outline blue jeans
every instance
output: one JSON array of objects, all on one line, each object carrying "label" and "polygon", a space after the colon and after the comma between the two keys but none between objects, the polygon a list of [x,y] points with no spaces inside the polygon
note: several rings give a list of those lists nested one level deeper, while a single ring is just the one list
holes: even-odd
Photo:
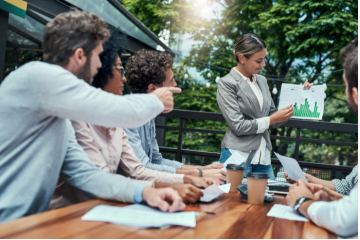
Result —
[{"label": "blue jeans", "polygon": [[[244,177],[250,172],[255,172],[266,173],[268,174],[270,179],[273,180],[275,180],[274,171],[273,173],[272,165],[252,164],[250,164],[245,174],[244,173]],[[228,149],[224,148],[223,148],[221,152],[220,161],[220,163],[223,163],[232,155]]]}]

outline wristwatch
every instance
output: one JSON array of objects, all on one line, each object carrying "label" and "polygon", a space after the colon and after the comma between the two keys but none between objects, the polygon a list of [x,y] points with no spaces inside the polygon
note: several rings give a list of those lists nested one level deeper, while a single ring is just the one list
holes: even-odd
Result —
[{"label": "wristwatch", "polygon": [[294,207],[293,207],[296,212],[301,215],[302,215],[298,209],[299,209],[300,205],[304,202],[309,200],[313,200],[314,199],[303,197],[301,197],[297,199],[294,204]]}]

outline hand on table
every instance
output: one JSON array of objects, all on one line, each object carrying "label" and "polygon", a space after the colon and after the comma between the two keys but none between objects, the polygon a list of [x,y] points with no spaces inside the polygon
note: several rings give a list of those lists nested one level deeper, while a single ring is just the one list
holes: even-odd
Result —
[{"label": "hand on table", "polygon": [[224,166],[224,164],[220,163],[214,163],[203,167],[203,170],[214,169],[222,169]]},{"label": "hand on table", "polygon": [[184,203],[195,203],[203,196],[203,192],[197,187],[194,186],[190,184],[172,184],[171,187],[178,191],[178,192]]},{"label": "hand on table", "polygon": [[143,200],[150,206],[153,207],[157,207],[162,211],[174,212],[178,211],[183,210],[186,206],[183,202],[177,191],[169,187],[168,188],[164,188],[156,189],[148,187],[145,187],[142,193]]},{"label": "hand on table", "polygon": [[156,95],[159,99],[164,105],[164,109],[163,113],[167,113],[173,110],[174,104],[173,93],[181,93],[181,88],[173,87],[161,87],[152,92],[152,94]]},{"label": "hand on table", "polygon": [[224,184],[224,181],[226,181],[226,172],[220,169],[209,169],[207,170],[203,170],[203,177],[206,177],[211,178],[217,182],[215,183]]},{"label": "hand on table", "polygon": [[215,183],[218,185],[220,185],[211,178],[205,177],[196,177],[188,175],[184,175],[184,183],[187,184],[191,184],[199,188],[203,189]]},{"label": "hand on table", "polygon": [[288,205],[292,207],[293,209],[295,201],[301,197],[312,198],[310,199],[316,200],[314,195],[308,188],[305,183],[302,179],[298,179],[289,189],[289,192],[286,197],[286,198]]}]

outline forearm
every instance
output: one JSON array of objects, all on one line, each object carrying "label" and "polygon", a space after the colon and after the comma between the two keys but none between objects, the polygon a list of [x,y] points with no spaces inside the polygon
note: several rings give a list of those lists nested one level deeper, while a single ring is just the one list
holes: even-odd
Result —
[{"label": "forearm", "polygon": [[323,180],[310,175],[306,177],[308,178],[307,179],[309,183],[319,184],[328,188],[334,191],[336,191],[335,184],[331,181]]},{"label": "forearm", "polygon": [[307,211],[311,204],[315,202],[311,200],[309,200],[304,202],[303,202],[298,209],[299,212],[308,219],[310,219],[308,214]]},{"label": "forearm", "polygon": [[198,177],[200,177],[200,171],[196,168],[186,168],[184,169],[176,169],[176,173],[178,174],[182,174]]},{"label": "forearm", "polygon": [[155,188],[160,188],[171,187],[172,184],[160,182],[155,182]]}]

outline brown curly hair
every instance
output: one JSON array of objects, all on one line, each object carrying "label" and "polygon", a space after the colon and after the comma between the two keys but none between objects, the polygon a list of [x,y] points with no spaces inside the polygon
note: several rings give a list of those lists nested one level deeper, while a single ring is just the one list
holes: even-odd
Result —
[{"label": "brown curly hair", "polygon": [[130,57],[126,64],[126,73],[127,83],[132,93],[146,93],[149,85],[151,83],[157,86],[162,86],[164,81],[167,79],[165,74],[166,70],[172,67],[173,61],[172,57],[167,52],[161,52],[151,51],[143,49],[144,50],[140,50]]},{"label": "brown curly hair", "polygon": [[61,65],[63,66],[68,64],[69,59],[77,48],[82,48],[87,56],[99,43],[99,41],[105,41],[110,37],[110,33],[107,27],[107,23],[101,18],[95,14],[73,8],[70,11],[59,14],[53,20],[46,24],[43,40],[44,57],[44,61],[49,63]]}]

